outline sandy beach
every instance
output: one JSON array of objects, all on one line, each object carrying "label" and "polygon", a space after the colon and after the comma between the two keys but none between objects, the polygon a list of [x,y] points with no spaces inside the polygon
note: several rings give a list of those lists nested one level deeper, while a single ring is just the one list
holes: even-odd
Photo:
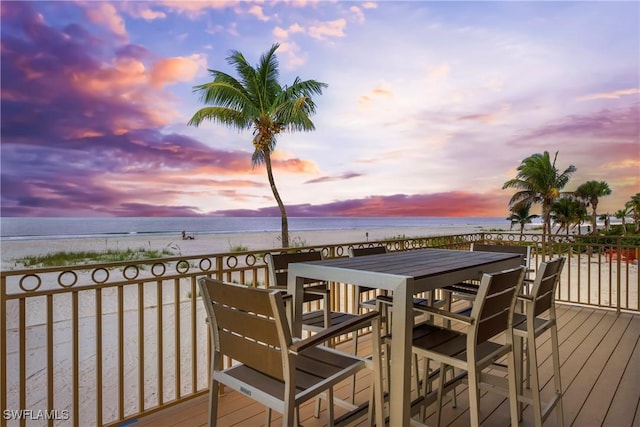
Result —
[{"label": "sandy beach", "polygon": [[[29,240],[1,240],[0,247],[3,271],[16,269],[15,260],[27,256],[36,256],[61,251],[100,251],[110,249],[137,249],[142,248],[160,250],[168,248],[178,255],[190,256],[226,252],[240,246],[245,247],[249,250],[261,250],[281,247],[279,233],[269,232],[253,233],[197,234],[194,240],[183,240],[181,234],[156,236],[124,236],[100,238],[64,238]],[[339,230],[305,231],[291,233],[291,246],[307,246],[340,243],[375,241],[399,236],[418,237],[472,233],[483,231],[483,227],[462,225],[460,226],[424,227],[404,227],[364,230]]]}]

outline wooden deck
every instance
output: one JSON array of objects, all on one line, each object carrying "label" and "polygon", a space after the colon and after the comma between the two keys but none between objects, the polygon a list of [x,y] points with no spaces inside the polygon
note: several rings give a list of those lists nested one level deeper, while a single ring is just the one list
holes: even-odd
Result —
[{"label": "wooden deck", "polygon": [[[558,310],[562,386],[564,390],[564,422],[566,426],[612,426],[619,427],[640,425],[640,316],[588,308],[559,305]],[[168,408],[139,420],[135,425],[164,426],[207,426],[208,396],[202,396],[185,403]],[[265,409],[240,393],[232,392],[220,398],[219,426],[259,426],[265,424]],[[510,426],[508,402],[496,394],[486,394],[481,398],[482,424],[486,426]],[[457,388],[458,394],[458,408],[453,408],[448,402],[443,409],[443,423],[448,426],[465,426],[469,424],[468,409],[465,385]],[[547,332],[540,341],[541,381],[545,386],[543,394],[551,392],[549,383],[551,370],[550,350]],[[301,409],[301,424],[308,426],[326,426],[324,407],[319,420],[312,417],[312,406],[308,404]],[[358,378],[356,401],[361,402],[367,401],[369,393],[367,375]],[[522,426],[533,426],[530,408],[526,408]],[[336,394],[344,398],[348,395],[349,383],[336,390]],[[556,426],[556,418],[553,412],[544,425]],[[273,418],[274,425],[279,425],[280,419],[276,413]],[[431,425],[435,423],[433,416],[426,421]],[[367,425],[365,419],[355,425]],[[336,408],[336,416],[341,413]]]}]

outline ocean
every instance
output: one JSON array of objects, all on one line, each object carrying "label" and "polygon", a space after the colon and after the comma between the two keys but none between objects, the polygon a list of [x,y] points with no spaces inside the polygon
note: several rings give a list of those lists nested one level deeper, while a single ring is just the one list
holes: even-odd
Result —
[{"label": "ocean", "polygon": [[[184,230],[189,234],[207,234],[265,232],[280,232],[280,217],[186,217],[182,218],[168,217],[136,218],[108,217],[94,218],[0,218],[0,240],[28,240],[78,237],[109,237],[139,235],[178,235]],[[291,217],[289,221],[289,232],[304,231],[372,229],[411,227],[425,227],[432,228],[458,226],[480,226],[489,229],[509,229],[510,223],[505,218],[493,217]]]}]

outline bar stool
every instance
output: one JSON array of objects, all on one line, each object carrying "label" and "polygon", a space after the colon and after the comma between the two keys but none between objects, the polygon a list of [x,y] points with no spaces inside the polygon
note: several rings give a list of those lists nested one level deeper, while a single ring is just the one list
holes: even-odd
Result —
[{"label": "bar stool", "polygon": [[[559,347],[555,307],[555,296],[561,273],[566,260],[563,256],[540,264],[535,278],[530,293],[519,296],[519,300],[525,303],[524,314],[514,313],[514,334],[517,348],[521,351],[516,351],[517,365],[519,372],[518,392],[520,401],[531,404],[534,414],[534,426],[540,427],[555,407],[558,427],[563,425],[562,391],[560,373]],[[540,394],[536,339],[549,329],[551,337],[554,389],[554,395],[550,402],[546,404],[544,410]],[[526,368],[524,378],[522,376],[523,355],[526,357]],[[525,394],[523,387],[525,381],[531,390]],[[520,417],[522,417],[523,405],[520,403]],[[544,318],[539,316],[548,313]]]}]

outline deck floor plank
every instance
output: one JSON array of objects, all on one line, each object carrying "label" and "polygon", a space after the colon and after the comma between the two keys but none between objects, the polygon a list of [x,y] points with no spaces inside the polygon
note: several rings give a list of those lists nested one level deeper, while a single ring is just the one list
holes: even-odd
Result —
[{"label": "deck floor plank", "polygon": [[[564,421],[566,426],[597,425],[624,427],[637,425],[640,419],[640,314],[624,314],[590,308],[558,305],[558,331],[559,335],[562,381],[564,392]],[[138,426],[174,427],[207,426],[208,396],[202,396],[138,420]],[[220,409],[219,426],[262,426],[265,421],[265,408],[239,393],[230,392],[220,398]],[[508,400],[494,393],[484,393],[481,401],[482,425],[504,427],[510,426]],[[469,424],[467,386],[457,386],[458,407],[453,409],[448,395],[442,410],[444,425],[465,427]],[[543,387],[543,400],[553,393],[552,368],[548,332],[538,340],[540,371],[540,380]],[[326,426],[326,406],[323,402],[319,420],[313,417],[313,401],[301,407],[301,424],[309,427]],[[369,373],[361,373],[358,378],[356,400],[360,402],[368,400]],[[336,396],[347,397],[350,389],[350,380],[337,387]],[[521,427],[533,426],[531,408],[527,406]],[[370,340],[364,338],[361,348],[363,353],[370,351]],[[556,426],[555,414],[551,413],[545,425],[549,427]],[[281,419],[279,414],[273,413],[272,424],[278,426]],[[354,426],[366,426],[366,419],[360,419]],[[435,425],[435,416],[427,418],[428,425]]]},{"label": "deck floor plank", "polygon": [[640,415],[638,412],[640,409],[640,317],[634,316],[627,331],[627,339],[631,341],[635,340],[631,355],[626,360],[622,359],[619,362],[624,371],[615,391],[613,399],[604,419],[603,425],[638,425],[640,422]]},{"label": "deck floor plank", "polygon": [[[574,421],[574,425],[602,424],[606,416],[599,407],[599,403],[603,396],[611,396],[615,394],[637,341],[637,337],[633,336],[631,325],[632,316],[627,314],[621,314],[616,320],[614,327],[607,337],[608,343],[603,343],[603,347],[611,343],[611,349],[605,349],[606,353],[601,355],[603,360],[590,359],[595,370],[599,366],[605,366],[600,372],[593,388],[585,400],[579,413]],[[610,341],[618,339],[616,343]],[[586,364],[585,369],[590,368]]]}]

